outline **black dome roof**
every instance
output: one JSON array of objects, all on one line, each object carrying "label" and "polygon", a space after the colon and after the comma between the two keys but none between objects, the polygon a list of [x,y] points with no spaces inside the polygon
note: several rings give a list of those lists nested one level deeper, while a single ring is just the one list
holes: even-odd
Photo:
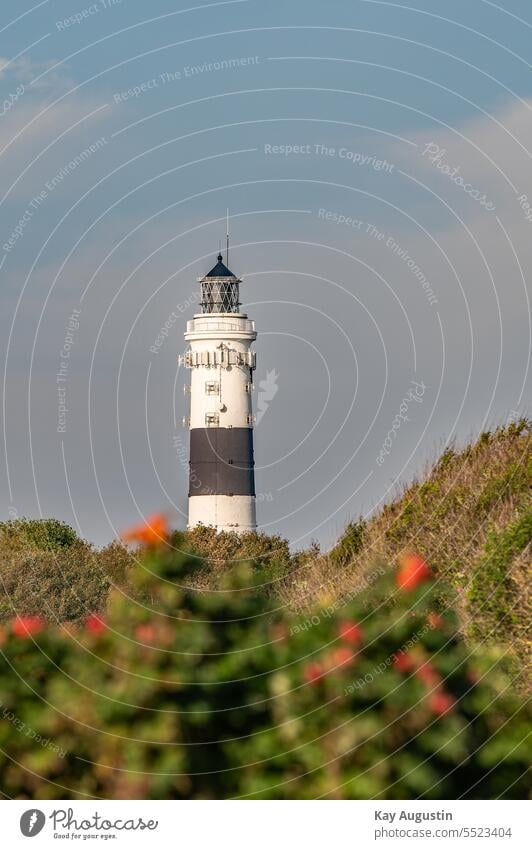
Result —
[{"label": "black dome roof", "polygon": [[229,277],[234,278],[235,276],[227,267],[223,262],[223,258],[221,252],[217,258],[218,262],[205,277],[207,278],[214,277]]}]

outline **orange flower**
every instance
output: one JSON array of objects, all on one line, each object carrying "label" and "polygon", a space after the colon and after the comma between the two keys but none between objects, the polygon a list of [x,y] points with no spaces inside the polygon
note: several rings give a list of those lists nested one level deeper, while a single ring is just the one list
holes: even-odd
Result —
[{"label": "orange flower", "polygon": [[454,708],[455,704],[454,698],[448,693],[442,690],[430,694],[429,701],[429,707],[437,716],[441,716]]},{"label": "orange flower", "polygon": [[168,522],[167,517],[163,514],[153,514],[145,519],[144,523],[133,527],[122,535],[124,542],[135,542],[149,546],[155,545],[166,539],[169,534]]},{"label": "orange flower", "polygon": [[360,644],[363,635],[360,626],[352,620],[346,620],[341,622],[338,629],[338,636],[345,642],[354,645]]},{"label": "orange flower", "polygon": [[45,624],[43,619],[38,616],[28,616],[24,617],[17,617],[13,619],[11,625],[12,632],[17,638],[26,639],[31,635],[36,634],[43,630]]},{"label": "orange flower", "polygon": [[103,632],[107,628],[104,622],[96,613],[90,613],[85,622],[85,626],[86,630],[92,634],[97,635]]},{"label": "orange flower", "polygon": [[400,589],[408,591],[415,589],[422,582],[432,577],[432,574],[425,561],[418,554],[405,554],[400,559],[400,567],[396,576],[396,582]]}]

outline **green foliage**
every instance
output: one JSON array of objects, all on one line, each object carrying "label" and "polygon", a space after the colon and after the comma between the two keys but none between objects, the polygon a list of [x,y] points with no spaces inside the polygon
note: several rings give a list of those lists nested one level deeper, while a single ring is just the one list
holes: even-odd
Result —
[{"label": "green foliage", "polygon": [[474,515],[485,516],[500,501],[511,496],[518,496],[529,491],[532,479],[532,461],[527,462],[518,462],[510,463],[500,476],[490,479],[483,489],[473,509]]},{"label": "green foliage", "polygon": [[288,573],[298,563],[298,556],[291,554],[288,541],[277,535],[270,536],[259,532],[240,534],[232,532],[218,532],[212,527],[200,525],[186,532],[183,538],[188,548],[199,555],[195,574],[192,579],[200,586],[205,586],[217,581],[221,574],[241,563],[247,563],[256,571],[261,573],[264,582],[274,581]]},{"label": "green foliage", "polygon": [[135,556],[117,541],[97,552],[89,543],[78,538],[72,528],[59,520],[20,520],[0,523],[0,621],[15,615],[39,615],[56,622],[75,620],[92,611],[103,610],[111,585],[127,589],[130,568]]},{"label": "green foliage", "polygon": [[[479,562],[484,556],[489,532],[500,533],[530,505],[530,489],[532,481],[531,446],[531,421],[522,419],[481,435],[475,442],[459,450],[456,446],[447,449],[422,480],[414,482],[366,522],[362,534],[349,546],[349,533],[330,553],[308,559],[290,581],[284,581],[281,598],[296,610],[317,597],[325,583],[335,598],[341,598],[380,561],[392,562],[405,551],[413,549],[435,564],[438,573],[463,593],[459,607],[462,631],[471,634],[466,600],[473,580],[482,581],[478,574]],[[487,606],[475,606],[476,633],[497,636],[509,645],[518,665],[526,666],[530,650],[529,624],[532,613],[529,586],[522,555],[515,554],[515,561],[506,565],[511,576],[512,593],[516,594],[511,615],[505,610],[501,633],[493,630],[493,618]],[[504,604],[501,599],[498,609],[501,617]]]},{"label": "green foliage", "polygon": [[[0,631],[3,652],[0,667],[0,753],[0,786],[7,797],[24,798],[299,798],[456,798],[457,793],[470,798],[490,798],[500,794],[519,798],[527,795],[525,741],[529,716],[501,669],[500,657],[475,657],[456,633],[456,619],[451,610],[442,608],[442,587],[428,580],[407,593],[398,589],[391,569],[340,609],[328,598],[303,617],[294,617],[256,591],[260,576],[253,567],[241,563],[223,573],[216,591],[199,592],[188,587],[199,561],[188,549],[189,539],[174,534],[170,544],[147,549],[128,577],[135,591],[151,599],[151,606],[130,601],[120,590],[112,591],[104,623],[92,617],[85,627],[45,627],[29,620],[27,635],[13,624]],[[40,735],[41,743],[20,731],[21,726]]]},{"label": "green foliage", "polygon": [[532,510],[527,510],[519,518],[512,522],[502,531],[492,530],[488,536],[484,554],[475,565],[469,592],[469,610],[472,622],[471,631],[475,637],[483,638],[493,633],[497,634],[498,639],[508,638],[517,617],[517,586],[511,575],[510,568],[515,558],[528,548],[532,539]]},{"label": "green foliage", "polygon": [[64,522],[54,519],[27,519],[23,518],[0,523],[0,548],[1,552],[34,549],[41,551],[58,551],[71,546],[76,542],[78,538],[74,530]]},{"label": "green foliage", "polygon": [[103,575],[107,577],[112,585],[126,589],[129,584],[131,567],[135,564],[137,555],[129,550],[117,540],[97,552],[96,557],[99,569]]},{"label": "green foliage", "polygon": [[361,551],[363,546],[366,528],[366,523],[361,519],[357,521],[349,523],[340,540],[330,553],[330,558],[335,565],[342,566],[349,562],[357,554]]},{"label": "green foliage", "polygon": [[94,552],[88,544],[78,540],[69,546],[53,551],[33,550],[0,560],[0,621],[14,615],[24,616],[39,615],[56,622],[74,620],[85,616],[92,611],[101,610],[105,605],[110,584],[109,580],[99,567]]}]

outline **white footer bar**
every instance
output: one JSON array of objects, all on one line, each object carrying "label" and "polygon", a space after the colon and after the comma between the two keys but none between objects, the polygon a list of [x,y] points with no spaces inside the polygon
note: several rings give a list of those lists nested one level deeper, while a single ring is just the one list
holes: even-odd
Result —
[{"label": "white footer bar", "polygon": [[530,817],[529,803],[516,801],[426,802],[306,801],[40,801],[16,801],[3,801],[1,809],[2,831],[1,844],[7,847],[23,846],[42,847],[67,845],[169,847],[185,846],[225,849],[267,849],[299,846],[305,849],[332,849],[333,842],[339,847],[362,849],[366,847],[472,847],[529,847],[532,843],[528,821]]}]

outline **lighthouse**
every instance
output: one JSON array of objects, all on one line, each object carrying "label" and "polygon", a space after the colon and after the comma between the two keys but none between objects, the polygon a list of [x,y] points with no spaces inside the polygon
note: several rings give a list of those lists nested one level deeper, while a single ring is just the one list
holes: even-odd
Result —
[{"label": "lighthouse", "polygon": [[190,393],[190,416],[184,420],[190,431],[188,528],[199,525],[214,526],[217,531],[248,532],[256,529],[256,514],[254,472],[252,393],[256,355],[251,347],[256,338],[255,324],[240,310],[239,287],[242,281],[229,270],[220,252],[216,264],[204,277],[198,278],[201,290],[200,311],[188,322],[184,337],[189,346],[180,362],[190,371],[190,384],[184,388]]}]

